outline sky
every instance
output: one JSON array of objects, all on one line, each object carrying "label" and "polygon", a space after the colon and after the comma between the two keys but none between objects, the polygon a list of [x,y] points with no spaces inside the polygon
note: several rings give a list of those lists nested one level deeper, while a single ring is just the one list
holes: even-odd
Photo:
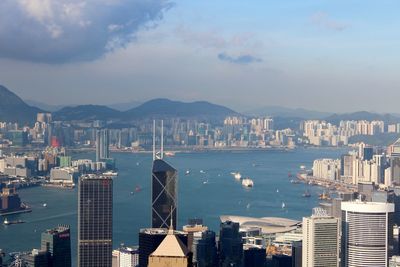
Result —
[{"label": "sky", "polygon": [[76,104],[108,104],[147,100],[160,97],[184,101],[205,100],[242,111],[273,105],[334,112],[347,112],[360,110],[400,113],[400,29],[400,1],[349,0],[284,0],[280,1],[264,0],[86,0],[1,0],[0,5],[0,82],[23,98],[55,105]]}]

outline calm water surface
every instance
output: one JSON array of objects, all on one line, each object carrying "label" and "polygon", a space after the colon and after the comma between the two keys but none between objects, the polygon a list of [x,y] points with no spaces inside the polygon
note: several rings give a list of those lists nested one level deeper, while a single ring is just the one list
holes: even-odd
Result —
[{"label": "calm water surface", "polygon": [[[213,230],[218,231],[220,215],[238,215],[260,217],[273,216],[284,217],[301,220],[301,217],[310,215],[311,209],[319,203],[317,194],[323,191],[318,187],[308,187],[313,197],[304,199],[302,195],[306,189],[304,184],[291,184],[288,172],[295,173],[301,164],[311,168],[313,159],[325,157],[338,158],[346,150],[334,149],[298,149],[294,151],[238,152],[179,153],[174,157],[165,159],[179,170],[179,203],[178,214],[180,227],[186,223],[188,218],[203,218],[204,222]],[[23,201],[28,203],[33,209],[33,213],[9,216],[9,220],[21,219],[28,222],[24,224],[5,226],[0,224],[0,248],[7,252],[16,251],[27,251],[40,246],[40,233],[59,224],[66,224],[71,225],[73,258],[76,259],[77,201],[77,189],[67,190],[37,187],[23,190],[19,192]],[[151,166],[152,160],[150,154],[138,154],[114,153],[119,170],[119,175],[114,181],[114,246],[124,243],[128,245],[135,245],[138,241],[138,229],[149,227],[151,221],[150,217],[151,187]],[[255,187],[251,189],[246,189],[230,175],[234,171],[240,171],[242,175],[251,177],[255,183]],[[78,158],[93,158],[93,154],[78,154]],[[142,186],[142,192],[131,194],[137,185]],[[184,175],[187,168],[192,172],[188,176]],[[285,210],[280,206],[283,201],[286,205]],[[47,203],[47,207],[43,207],[43,203]]]}]

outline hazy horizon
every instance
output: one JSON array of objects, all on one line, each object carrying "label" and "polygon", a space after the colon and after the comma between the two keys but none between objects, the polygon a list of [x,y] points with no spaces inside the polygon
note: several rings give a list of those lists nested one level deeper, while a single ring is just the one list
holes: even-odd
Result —
[{"label": "hazy horizon", "polygon": [[[400,2],[394,1],[315,1],[311,3],[287,1],[255,1],[251,3],[239,1],[176,1],[160,0],[142,1],[116,0],[29,0],[5,0],[0,3],[0,76],[0,82],[22,98],[53,105],[107,104],[125,103],[129,100],[142,102],[155,98],[166,98],[187,102],[203,100],[222,105],[241,112],[267,106],[302,108],[316,111],[341,113],[366,110],[382,113],[400,113],[397,101],[400,97],[400,91],[395,87],[400,81],[397,71],[399,67],[398,38],[395,34],[400,24],[397,12]],[[20,21],[16,27],[15,20]]]}]

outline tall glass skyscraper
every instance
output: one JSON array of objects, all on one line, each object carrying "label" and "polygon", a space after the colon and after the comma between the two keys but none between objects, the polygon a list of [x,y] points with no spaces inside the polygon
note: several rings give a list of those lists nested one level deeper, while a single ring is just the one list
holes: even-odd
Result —
[{"label": "tall glass skyscraper", "polygon": [[111,267],[112,263],[112,217],[113,195],[113,183],[112,178],[98,175],[86,175],[81,177],[79,182],[78,205],[78,267]]},{"label": "tall glass skyscraper", "polygon": [[108,129],[102,129],[96,131],[96,160],[97,162],[102,160],[110,158],[109,147],[109,134]]},{"label": "tall glass skyscraper", "polygon": [[173,229],[177,229],[176,225],[177,223],[177,178],[178,180],[177,170],[170,165],[162,159],[156,159],[153,161],[152,176],[152,228],[170,228],[171,216],[172,214]]},{"label": "tall glass skyscraper", "polygon": [[221,267],[243,267],[243,242],[241,234],[239,232],[239,224],[231,221],[227,221],[220,224],[219,252],[220,257],[219,261]]},{"label": "tall glass skyscraper", "polygon": [[68,226],[61,225],[55,228],[47,230],[42,233],[41,240],[41,250],[49,252],[51,256],[52,267],[71,267],[71,250],[70,231],[70,227]]}]

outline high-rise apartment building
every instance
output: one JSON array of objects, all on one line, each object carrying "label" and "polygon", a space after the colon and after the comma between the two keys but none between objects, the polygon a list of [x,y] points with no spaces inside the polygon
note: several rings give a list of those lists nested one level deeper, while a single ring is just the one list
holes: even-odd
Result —
[{"label": "high-rise apartment building", "polygon": [[316,267],[320,266],[329,267],[339,267],[339,246],[340,226],[339,219],[329,216],[323,208],[314,208],[312,216],[303,218],[303,230],[302,253],[302,267]]},{"label": "high-rise apartment building", "polygon": [[78,267],[110,267],[112,264],[112,217],[113,195],[113,183],[112,178],[98,175],[86,175],[79,178],[78,207]]},{"label": "high-rise apartment building", "polygon": [[69,226],[60,225],[56,228],[47,230],[42,233],[41,240],[41,250],[49,252],[51,256],[52,267],[71,267],[71,249],[70,230]]},{"label": "high-rise apartment building", "polygon": [[96,162],[101,161],[105,159],[109,159],[110,158],[109,147],[109,134],[108,129],[102,129],[96,131]]},{"label": "high-rise apartment building", "polygon": [[156,159],[153,161],[152,174],[152,228],[169,228],[172,215],[173,228],[176,229],[177,215],[177,182],[178,177],[176,169],[162,159]]},{"label": "high-rise apartment building", "polygon": [[341,261],[343,267],[371,266],[378,267],[384,267],[388,266],[389,258],[391,256],[393,248],[393,222],[394,204],[390,203],[368,202],[355,201],[351,202],[342,202],[342,238]]}]

